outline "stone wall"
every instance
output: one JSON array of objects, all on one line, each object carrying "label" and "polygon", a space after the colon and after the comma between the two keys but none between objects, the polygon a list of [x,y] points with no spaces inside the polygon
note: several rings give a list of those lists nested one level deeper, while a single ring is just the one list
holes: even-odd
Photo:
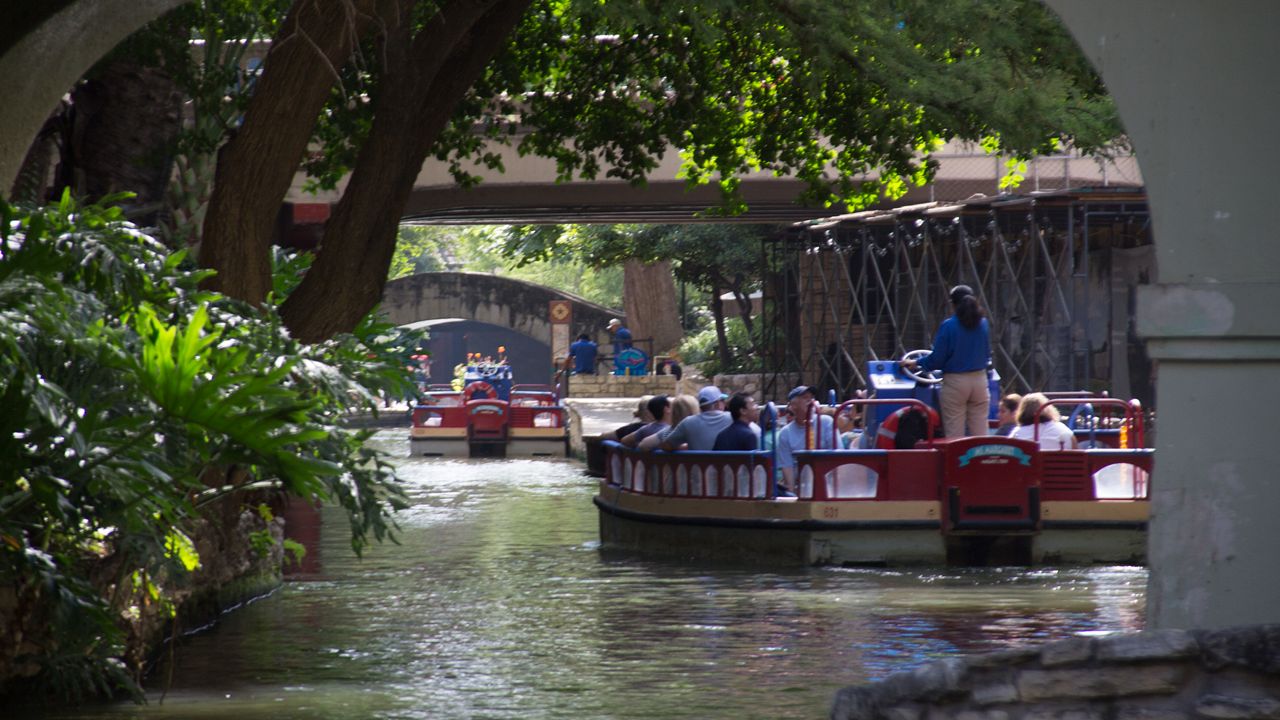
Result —
[{"label": "stone wall", "polygon": [[763,397],[763,382],[767,382],[772,376],[762,376],[759,372],[751,374],[721,375],[714,376],[714,384],[727,394],[731,395],[737,392],[745,392],[754,396],[757,401],[762,403],[771,400],[781,403],[786,403],[786,393],[793,387],[799,384],[799,374],[779,374],[776,382],[771,391],[771,397]]},{"label": "stone wall", "polygon": [[1209,631],[1160,630],[1099,638],[1079,637],[1042,646],[934,662],[870,685],[847,688],[838,693],[830,716],[835,720],[1193,720],[1280,720],[1280,625],[1260,625]]},{"label": "stone wall", "polygon": [[667,394],[673,395],[680,391],[692,394],[698,390],[687,381],[683,383],[686,387],[678,389],[678,384],[674,376],[668,375],[625,376],[603,375],[574,375],[570,377],[568,397],[575,398],[597,398],[606,397],[629,398],[639,398],[645,395]]}]

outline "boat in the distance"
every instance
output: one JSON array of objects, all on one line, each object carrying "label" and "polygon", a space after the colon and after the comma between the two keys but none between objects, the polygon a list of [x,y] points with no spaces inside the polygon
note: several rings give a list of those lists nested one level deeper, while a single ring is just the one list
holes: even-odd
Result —
[{"label": "boat in the distance", "polygon": [[[1051,404],[1091,409],[1089,413],[1071,413],[1082,449],[1042,450],[1038,442],[991,435],[923,440],[908,449],[807,450],[796,453],[797,497],[777,497],[773,452],[642,452],[606,441],[604,474],[594,501],[599,509],[602,545],[674,556],[766,563],[892,566],[914,564],[1139,564],[1144,563],[1153,449],[1146,447],[1143,411],[1138,401],[1075,395],[1051,399]],[[834,412],[865,404],[872,424],[903,406],[929,407],[923,400],[906,397],[850,400]]]},{"label": "boat in the distance", "polygon": [[566,410],[560,403],[555,389],[548,385],[512,384],[511,368],[506,363],[477,360],[466,365],[461,390],[448,385],[429,385],[411,411],[410,454],[421,456],[481,457],[565,457],[568,445]]}]

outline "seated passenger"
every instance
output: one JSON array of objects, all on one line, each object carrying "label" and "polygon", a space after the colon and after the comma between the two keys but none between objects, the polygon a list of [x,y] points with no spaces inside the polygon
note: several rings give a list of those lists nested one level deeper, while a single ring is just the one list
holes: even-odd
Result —
[{"label": "seated passenger", "polygon": [[[919,441],[939,438],[941,427],[937,413],[932,408],[928,408],[928,416],[917,406],[907,406],[895,411],[878,426],[875,445],[876,449],[914,449]],[[928,438],[929,425],[932,420],[934,430],[934,438]]]},{"label": "seated passenger", "polygon": [[895,449],[914,449],[917,442],[928,438],[928,421],[923,412],[914,408],[904,414],[899,423],[895,439]]},{"label": "seated passenger", "polygon": [[658,448],[662,439],[670,433],[672,429],[681,423],[684,419],[698,414],[699,409],[696,397],[688,395],[677,395],[670,403],[670,416],[667,428],[658,431],[640,439],[635,447],[641,450],[651,451]]},{"label": "seated passenger", "polygon": [[676,450],[686,445],[688,450],[702,451],[711,450],[719,433],[732,424],[732,418],[724,409],[727,396],[716,387],[710,385],[702,388],[697,395],[700,410],[699,414],[684,419],[666,434],[659,433],[661,440],[658,446],[667,451]]},{"label": "seated passenger", "polygon": [[629,434],[654,421],[653,417],[648,408],[648,404],[653,396],[643,396],[638,402],[637,409],[632,413],[636,420],[615,430],[600,434],[601,439],[606,440],[620,441]]},{"label": "seated passenger", "polygon": [[1042,393],[1031,393],[1021,399],[1016,416],[1017,426],[1009,437],[1027,440],[1035,440],[1037,436],[1041,450],[1052,450],[1073,449],[1077,447],[1073,431],[1060,421],[1060,414],[1055,406],[1047,405],[1049,399]]},{"label": "seated passenger", "polygon": [[841,449],[856,449],[860,438],[863,434],[863,417],[854,407],[836,415],[835,419],[839,436]]},{"label": "seated passenger", "polygon": [[831,416],[818,411],[816,422],[811,422],[810,417],[817,393],[815,388],[807,386],[800,386],[793,389],[788,395],[789,409],[794,419],[779,431],[777,439],[776,467],[781,471],[783,486],[792,493],[796,491],[796,475],[794,453],[808,449],[835,449],[833,443],[833,421]]},{"label": "seated passenger", "polygon": [[759,416],[759,409],[754,398],[750,394],[738,392],[731,397],[728,404],[728,411],[733,421],[731,425],[718,434],[712,449],[719,451],[753,451],[759,448],[760,430],[756,423]]},{"label": "seated passenger", "polygon": [[1022,398],[1020,394],[1012,393],[1002,397],[997,407],[997,419],[998,427],[993,431],[993,435],[1004,437],[1008,437],[1017,425],[1016,418],[1018,408]]},{"label": "seated passenger", "polygon": [[656,419],[624,437],[619,442],[628,447],[635,448],[641,440],[667,429],[671,426],[672,410],[672,402],[665,394],[652,397],[647,405],[650,415]]}]

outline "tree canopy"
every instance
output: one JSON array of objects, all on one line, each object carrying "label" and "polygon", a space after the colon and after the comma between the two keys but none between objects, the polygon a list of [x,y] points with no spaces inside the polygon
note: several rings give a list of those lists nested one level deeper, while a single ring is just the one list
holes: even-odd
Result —
[{"label": "tree canopy", "polygon": [[970,139],[1011,154],[1029,155],[1068,144],[1085,151],[1103,151],[1123,139],[1116,112],[1099,79],[1056,18],[1036,0],[649,0],[614,4],[592,0],[354,0],[327,5],[295,0],[279,27],[241,122],[221,152],[200,261],[220,273],[214,286],[255,303],[269,291],[268,250],[278,208],[297,169],[304,165],[321,187],[348,181],[327,225],[317,263],[281,311],[296,336],[312,341],[348,329],[378,301],[394,248],[397,222],[425,160],[446,161],[461,184],[475,183],[475,164],[501,169],[504,151],[553,158],[561,179],[610,177],[641,184],[666,152],[679,152],[689,183],[718,183],[725,202],[713,211],[731,215],[743,208],[738,190],[742,176],[753,171],[793,176],[803,181],[805,201],[842,210],[862,208],[927,180],[934,169],[928,156],[946,139]]},{"label": "tree canopy", "polygon": [[[501,157],[486,140],[509,143],[516,152],[555,158],[561,179],[611,177],[641,182],[666,152],[680,152],[689,182],[719,182],[731,211],[738,209],[737,182],[744,173],[763,171],[796,176],[808,184],[805,199],[855,210],[906,190],[903,183],[923,180],[931,171],[927,153],[952,138],[980,141],[1009,153],[1027,155],[1051,151],[1066,143],[1090,153],[1113,147],[1122,136],[1117,114],[1100,81],[1058,20],[1039,3],[1025,0],[887,0],[861,3],[800,0],[608,3],[556,0],[536,3],[462,104],[432,149],[462,183],[474,182],[468,162],[501,167]],[[307,166],[327,188],[346,172],[369,130],[381,73],[375,65],[348,66],[340,94],[344,102],[332,105],[317,128],[324,152]],[[363,96],[352,103],[353,87]]]}]

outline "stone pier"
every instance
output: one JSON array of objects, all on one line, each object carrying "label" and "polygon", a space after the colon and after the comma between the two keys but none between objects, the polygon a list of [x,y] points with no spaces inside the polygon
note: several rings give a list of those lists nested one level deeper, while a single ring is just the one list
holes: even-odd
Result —
[{"label": "stone pier", "polygon": [[1042,646],[932,662],[914,670],[897,673],[876,684],[845,689],[837,695],[830,715],[835,720],[1280,720],[1280,624],[1207,631],[1161,630],[1099,638],[1078,637]]}]

